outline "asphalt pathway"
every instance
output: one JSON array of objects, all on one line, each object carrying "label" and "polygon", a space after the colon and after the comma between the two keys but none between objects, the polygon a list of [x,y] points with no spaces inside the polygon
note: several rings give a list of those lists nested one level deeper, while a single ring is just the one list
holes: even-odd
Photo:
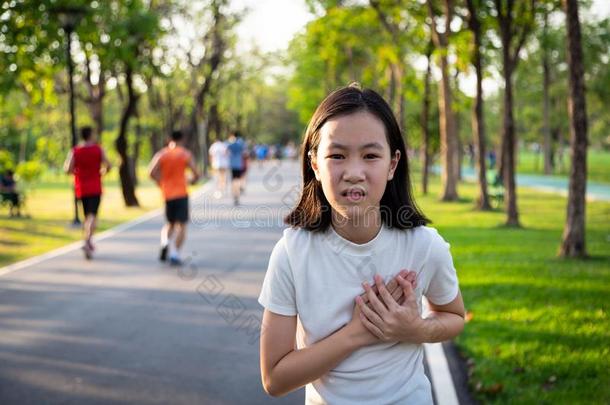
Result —
[{"label": "asphalt pathway", "polygon": [[[262,309],[256,301],[270,254],[284,227],[282,219],[294,204],[299,192],[299,175],[297,163],[285,163],[252,167],[242,205],[234,208],[229,198],[212,199],[212,184],[205,185],[192,199],[188,239],[182,252],[187,264],[178,270],[158,262],[159,231],[164,219],[159,210],[139,220],[103,234],[96,243],[97,250],[94,261],[85,261],[77,244],[0,270],[0,404],[303,404],[304,389],[279,399],[271,399],[264,392],[260,383],[258,341]],[[434,394],[437,404],[457,404],[449,370],[455,370],[456,357],[448,354],[446,361],[439,346],[426,349],[428,375],[444,382],[435,386]],[[465,383],[456,387],[460,404],[468,403]],[[112,212],[101,212],[101,216],[111,216]]]},{"label": "asphalt pathway", "polygon": [[[281,235],[281,216],[293,202],[298,172],[294,164],[290,171],[270,166],[263,170],[254,170],[241,207],[233,208],[229,199],[214,200],[210,197],[209,186],[192,203],[192,219],[184,253],[188,264],[179,270],[157,262],[161,213],[98,242],[95,259],[87,263],[79,249],[73,247],[59,255],[14,270],[6,269],[0,277],[0,404],[257,404],[270,403],[260,384],[258,345],[261,310],[257,298],[271,250]],[[304,403],[303,390],[272,402],[282,404]],[[111,216],[112,212],[101,212],[101,216]]]}]

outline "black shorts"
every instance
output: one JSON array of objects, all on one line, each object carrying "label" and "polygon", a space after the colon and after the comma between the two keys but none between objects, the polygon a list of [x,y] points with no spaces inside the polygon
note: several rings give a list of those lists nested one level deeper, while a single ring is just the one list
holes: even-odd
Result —
[{"label": "black shorts", "polygon": [[242,169],[231,169],[232,179],[237,179],[241,178],[244,172],[244,170]]},{"label": "black shorts", "polygon": [[12,207],[15,207],[19,205],[19,195],[15,192],[5,192],[1,194],[4,200],[5,199],[10,202]]},{"label": "black shorts", "polygon": [[91,196],[81,197],[80,199],[82,206],[85,217],[90,214],[97,215],[101,199],[101,195],[97,195],[95,196]]},{"label": "black shorts", "polygon": [[171,223],[184,223],[188,222],[189,216],[189,210],[188,197],[179,198],[166,201],[165,213],[167,221]]}]

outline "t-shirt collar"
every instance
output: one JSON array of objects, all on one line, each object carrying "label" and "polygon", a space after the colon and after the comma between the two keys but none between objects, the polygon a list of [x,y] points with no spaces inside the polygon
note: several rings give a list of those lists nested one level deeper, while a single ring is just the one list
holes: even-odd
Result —
[{"label": "t-shirt collar", "polygon": [[350,241],[338,234],[331,224],[330,228],[325,232],[325,236],[332,249],[339,254],[362,255],[368,255],[380,249],[387,241],[387,237],[388,230],[386,226],[382,224],[378,233],[372,240],[363,244],[358,244]]}]

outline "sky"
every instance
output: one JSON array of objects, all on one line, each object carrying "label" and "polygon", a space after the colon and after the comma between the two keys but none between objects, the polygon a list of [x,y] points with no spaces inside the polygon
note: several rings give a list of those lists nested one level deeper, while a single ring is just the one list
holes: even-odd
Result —
[{"label": "sky", "polygon": [[[272,51],[284,49],[288,46],[290,39],[310,21],[315,17],[309,12],[304,0],[232,0],[231,5],[236,9],[250,8],[249,12],[237,29],[240,40],[240,47],[245,50],[252,47],[253,42],[257,44],[262,51]],[[595,16],[610,16],[610,0],[593,0],[593,8]],[[580,18],[587,18],[587,15]]]},{"label": "sky", "polygon": [[251,48],[254,42],[263,51],[274,51],[287,48],[290,39],[299,31],[305,27],[306,23],[314,18],[309,12],[304,0],[234,0],[230,3],[234,9],[250,8],[249,12],[237,29],[242,49]]}]

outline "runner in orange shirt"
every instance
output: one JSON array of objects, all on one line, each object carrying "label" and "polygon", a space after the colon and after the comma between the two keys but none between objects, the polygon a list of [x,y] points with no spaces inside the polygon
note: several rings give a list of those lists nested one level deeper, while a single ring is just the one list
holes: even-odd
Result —
[{"label": "runner in orange shirt", "polygon": [[165,202],[165,213],[167,222],[161,230],[161,242],[160,261],[166,261],[169,252],[170,265],[181,265],[180,251],[186,236],[186,227],[189,217],[189,210],[186,171],[188,167],[192,173],[191,184],[195,184],[200,176],[191,153],[182,146],[182,131],[173,131],[169,145],[156,153],[149,166],[149,173],[151,177],[160,186]]}]

